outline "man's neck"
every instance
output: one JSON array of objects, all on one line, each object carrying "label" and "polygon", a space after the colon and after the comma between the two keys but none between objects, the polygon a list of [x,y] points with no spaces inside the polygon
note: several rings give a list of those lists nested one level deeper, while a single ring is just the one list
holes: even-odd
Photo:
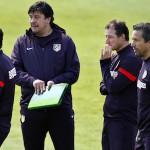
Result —
[{"label": "man's neck", "polygon": [[35,34],[36,36],[41,37],[45,37],[49,35],[53,32],[53,29],[50,27],[46,29],[45,30],[44,32]]},{"label": "man's neck", "polygon": [[127,41],[123,43],[118,50],[115,50],[118,52],[124,48],[129,45],[129,42]]}]

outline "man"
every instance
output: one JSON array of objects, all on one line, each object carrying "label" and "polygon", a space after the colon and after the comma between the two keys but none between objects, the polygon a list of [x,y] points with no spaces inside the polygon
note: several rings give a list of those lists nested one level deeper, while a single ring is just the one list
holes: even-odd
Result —
[{"label": "man", "polygon": [[3,32],[1,28],[0,31],[0,147],[8,135],[10,131],[11,123],[12,114],[14,98],[14,93],[15,85],[14,78],[16,75],[16,71],[12,62],[3,52],[1,48],[2,48],[3,38]]},{"label": "man", "polygon": [[136,55],[142,57],[143,61],[143,63],[138,79],[137,88],[138,86],[138,114],[139,130],[139,134],[137,139],[136,148],[134,149],[139,150],[150,150],[150,23],[142,23],[142,22],[138,24],[133,26],[132,40],[132,44],[133,48],[135,51]]},{"label": "man", "polygon": [[[102,49],[100,63],[102,74],[103,80],[100,88],[101,94],[107,95],[104,105],[104,124],[102,136],[102,146],[103,150],[134,150],[135,143],[135,139],[137,132],[138,127],[137,124],[137,92],[136,87],[137,79],[142,62],[141,59],[137,58],[129,42],[129,31],[124,21],[112,20],[105,26],[106,45],[104,49]],[[111,58],[112,50],[116,50],[117,54]]]},{"label": "man", "polygon": [[[25,150],[44,150],[44,142],[47,132],[49,132],[55,148],[57,150],[74,150],[74,113],[72,107],[71,85],[77,81],[79,74],[79,62],[74,43],[70,37],[65,34],[65,30],[53,23],[54,17],[53,11],[50,5],[42,1],[40,1],[35,3],[29,8],[28,13],[30,18],[30,22],[31,28],[22,36],[18,38],[14,46],[12,54],[12,59],[17,71],[17,75],[16,82],[21,88],[22,93],[20,105],[21,105],[21,124],[24,142]],[[64,97],[60,106],[55,107],[36,110],[28,110],[27,107],[32,96],[34,92],[40,94],[44,92],[46,87],[50,88],[52,84],[57,84],[60,83],[68,83],[69,86]]]}]

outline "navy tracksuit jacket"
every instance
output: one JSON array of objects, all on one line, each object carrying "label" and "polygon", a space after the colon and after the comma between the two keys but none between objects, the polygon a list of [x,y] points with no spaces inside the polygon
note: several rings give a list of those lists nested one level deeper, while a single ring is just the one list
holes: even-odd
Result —
[{"label": "navy tracksuit jacket", "polygon": [[143,61],[143,63],[138,79],[137,88],[138,86],[138,112],[139,128],[140,132],[144,133],[145,134],[149,134],[150,136],[150,58],[147,58],[149,59]]},{"label": "navy tracksuit jacket", "polygon": [[[74,149],[74,114],[72,108],[72,104],[71,85],[77,81],[79,76],[79,72],[80,66],[74,42],[72,40],[69,36],[64,33],[66,32],[56,25],[53,25],[53,32],[49,35],[45,37],[39,37],[34,34],[30,29],[22,36],[18,38],[14,46],[14,49],[11,56],[13,62],[16,68],[17,73],[16,82],[21,88],[22,95],[20,105],[21,103],[21,124],[24,142],[25,149],[31,150],[35,149],[40,150],[44,149],[44,144],[46,133],[49,132],[54,145],[55,149],[62,149],[67,150]],[[37,79],[44,80],[45,86],[50,79],[56,84],[61,83],[68,83],[69,85],[61,102],[61,106],[47,108],[43,108],[36,110],[31,111],[27,109],[28,104],[32,96],[35,91],[33,86],[33,82]]]},{"label": "navy tracksuit jacket", "polygon": [[12,62],[9,57],[8,57],[4,54],[2,50],[0,50],[0,147],[1,145],[7,136],[10,130],[11,124],[12,113],[13,107],[14,97],[14,93],[15,85],[14,78],[16,75],[16,71]]},{"label": "navy tracksuit jacket", "polygon": [[112,62],[111,59],[101,60],[100,62],[103,80],[103,82],[101,82],[100,89],[101,94],[106,95],[107,95],[106,98],[104,106],[104,118],[119,119],[125,119],[130,121],[133,123],[137,124],[137,86],[136,88],[138,74],[141,67],[142,61],[141,59],[135,56],[133,49],[129,44],[128,46],[122,49],[121,51],[117,52],[117,55],[113,58]]},{"label": "navy tracksuit jacket", "polygon": [[138,89],[137,91],[138,95],[138,110],[137,108],[138,116],[138,122],[139,132],[136,143],[135,150],[150,150],[150,58],[149,58],[145,60],[144,59],[143,63],[138,79],[137,85]]},{"label": "navy tracksuit jacket", "polygon": [[79,74],[79,70],[80,66],[79,62],[74,43],[71,38],[61,31],[54,28],[52,33],[48,39],[46,36],[45,40],[39,38],[34,35],[33,34],[31,30],[27,31],[24,35],[17,39],[11,57],[17,71],[17,74],[16,83],[21,86],[21,90],[22,94],[21,99],[21,107],[27,107],[28,104],[34,92],[34,88],[32,84],[33,84],[34,80],[39,79],[45,81],[45,84],[50,80],[54,81],[55,84],[60,83],[66,83],[70,84],[65,95],[62,101],[62,106],[65,107],[72,107],[71,85],[77,81]]}]

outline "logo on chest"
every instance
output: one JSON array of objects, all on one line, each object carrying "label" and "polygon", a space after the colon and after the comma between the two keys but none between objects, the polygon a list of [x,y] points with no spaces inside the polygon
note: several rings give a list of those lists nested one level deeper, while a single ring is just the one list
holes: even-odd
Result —
[{"label": "logo on chest", "polygon": [[118,75],[118,71],[110,71],[111,76],[114,80]]},{"label": "logo on chest", "polygon": [[53,44],[53,50],[57,52],[61,50],[61,44]]}]

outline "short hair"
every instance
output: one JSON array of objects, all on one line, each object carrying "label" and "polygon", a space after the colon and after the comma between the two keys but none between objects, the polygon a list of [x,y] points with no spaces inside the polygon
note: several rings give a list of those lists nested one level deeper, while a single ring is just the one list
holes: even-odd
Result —
[{"label": "short hair", "polygon": [[52,7],[47,3],[43,1],[39,1],[35,3],[31,6],[30,7],[28,11],[28,14],[33,13],[37,11],[42,13],[42,15],[43,13],[46,18],[48,17],[51,17],[50,25],[52,25],[54,20],[54,13]]},{"label": "short hair", "polygon": [[2,48],[3,40],[3,32],[1,28],[0,29],[0,50]]},{"label": "short hair", "polygon": [[133,30],[139,30],[143,32],[142,36],[145,42],[148,42],[150,39],[150,23],[147,23],[141,22],[135,25],[133,25]]},{"label": "short hair", "polygon": [[105,29],[107,29],[114,28],[116,32],[117,37],[120,37],[123,33],[125,36],[126,41],[129,41],[129,31],[127,25],[126,27],[126,22],[117,20],[113,19],[115,20],[110,21],[106,26]]}]

